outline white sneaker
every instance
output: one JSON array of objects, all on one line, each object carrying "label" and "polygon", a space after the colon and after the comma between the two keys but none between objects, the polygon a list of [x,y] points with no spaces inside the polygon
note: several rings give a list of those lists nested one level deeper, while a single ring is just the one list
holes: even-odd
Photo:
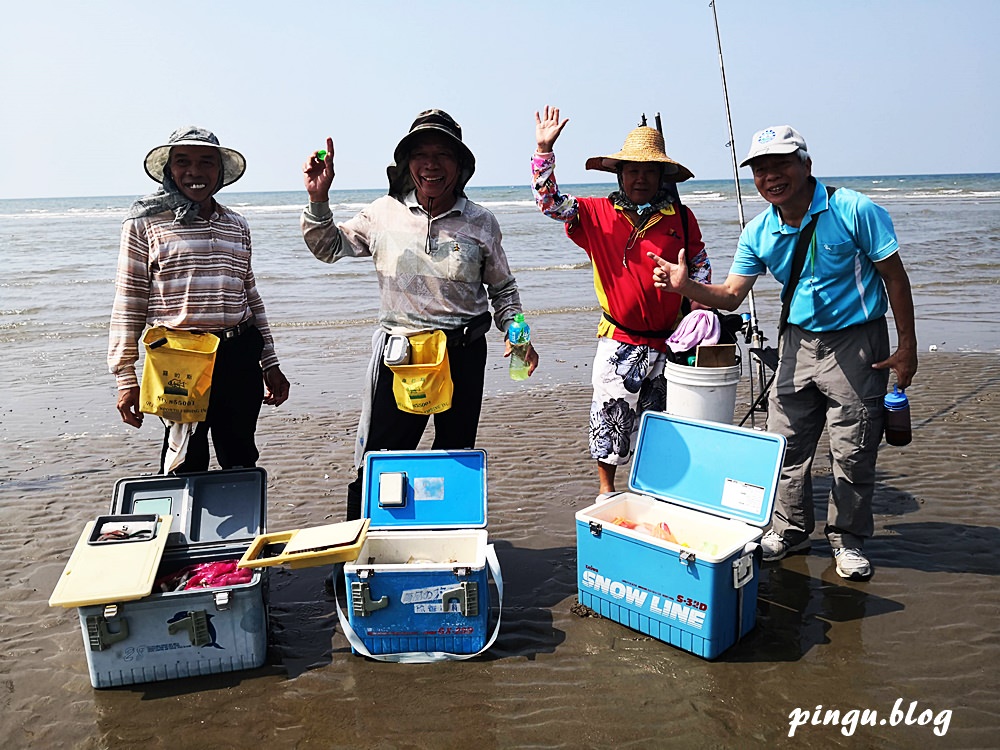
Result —
[{"label": "white sneaker", "polygon": [[787,554],[800,551],[807,551],[811,545],[811,540],[807,537],[795,544],[791,544],[787,541],[778,533],[770,529],[763,537],[760,542],[763,552],[762,560],[766,562],[770,562],[783,559]]},{"label": "white sneaker", "polygon": [[863,581],[869,580],[873,574],[872,567],[869,561],[863,554],[861,550],[856,548],[840,548],[832,550],[836,566],[836,571],[839,576],[850,580]]}]

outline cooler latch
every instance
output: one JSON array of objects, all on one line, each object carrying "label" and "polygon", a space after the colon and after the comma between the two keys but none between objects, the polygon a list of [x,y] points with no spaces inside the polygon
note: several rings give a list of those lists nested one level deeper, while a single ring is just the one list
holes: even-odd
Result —
[{"label": "cooler latch", "polygon": [[589,524],[590,533],[595,537],[600,537],[602,533],[602,526],[599,522],[595,521],[590,521]]},{"label": "cooler latch", "polygon": [[369,584],[362,582],[351,582],[351,604],[353,613],[357,616],[365,616],[372,612],[388,607],[389,601],[388,596],[382,596],[378,601],[371,599]]},{"label": "cooler latch", "polygon": [[442,592],[441,598],[442,610],[448,613],[452,601],[457,601],[459,606],[459,611],[463,616],[472,617],[478,616],[478,582],[461,582],[458,587]]},{"label": "cooler latch", "polygon": [[128,637],[129,631],[127,619],[122,617],[116,621],[118,628],[117,632],[111,632],[108,621],[118,617],[118,608],[116,604],[106,605],[102,615],[89,615],[85,619],[88,641],[91,651],[102,651],[112,644]]},{"label": "cooler latch", "polygon": [[175,635],[181,631],[187,631],[191,644],[197,647],[209,645],[213,642],[208,625],[208,616],[204,610],[188,611],[185,615],[168,623],[168,634]]},{"label": "cooler latch", "polygon": [[679,553],[678,557],[678,561],[683,564],[688,565],[694,565],[696,562],[696,554],[690,550],[682,549]]},{"label": "cooler latch", "polygon": [[735,589],[740,589],[753,579],[754,573],[754,553],[759,549],[759,545],[752,543],[748,543],[745,547],[742,556],[733,561],[732,565],[733,571],[733,584]]},{"label": "cooler latch", "polygon": [[230,609],[231,603],[231,592],[227,590],[214,593],[214,598],[215,606],[217,611],[226,611]]}]

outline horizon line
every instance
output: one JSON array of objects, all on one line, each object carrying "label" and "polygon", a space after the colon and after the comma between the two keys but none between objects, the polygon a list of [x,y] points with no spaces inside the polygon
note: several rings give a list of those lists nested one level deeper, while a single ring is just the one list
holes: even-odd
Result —
[{"label": "horizon line", "polygon": [[[1000,176],[1000,172],[946,172],[944,173],[906,173],[851,175],[829,175],[820,179],[852,179],[933,177]],[[17,201],[87,199],[127,198],[139,195],[135,193],[116,194],[62,195],[20,197],[0,197],[0,201]],[[305,192],[305,188],[289,189],[277,189],[231,190],[232,184],[224,190],[220,190],[219,194],[250,193],[286,193]],[[529,190],[531,185],[521,184],[469,185],[470,189],[483,190],[521,188]],[[377,187],[357,187],[331,188],[331,192],[358,192],[385,191],[385,186]],[[564,182],[562,186],[583,185],[616,185],[614,181],[597,180],[585,182]],[[732,177],[722,178],[700,178],[694,177],[683,184],[689,184],[699,182],[733,182]],[[753,178],[741,178],[740,183],[753,184]]]}]

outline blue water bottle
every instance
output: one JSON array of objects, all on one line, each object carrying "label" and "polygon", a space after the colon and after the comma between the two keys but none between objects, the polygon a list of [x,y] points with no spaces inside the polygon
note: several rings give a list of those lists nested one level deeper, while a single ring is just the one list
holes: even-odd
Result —
[{"label": "blue water bottle", "polygon": [[524,380],[528,378],[529,372],[529,366],[526,360],[527,351],[530,340],[530,326],[525,322],[523,313],[517,313],[507,332],[511,349],[509,371],[511,380]]},{"label": "blue water bottle", "polygon": [[898,391],[898,385],[894,384],[892,393],[887,393],[884,399],[885,415],[885,437],[887,444],[895,446],[904,446],[910,443],[912,439],[911,422],[908,398],[903,391]]}]

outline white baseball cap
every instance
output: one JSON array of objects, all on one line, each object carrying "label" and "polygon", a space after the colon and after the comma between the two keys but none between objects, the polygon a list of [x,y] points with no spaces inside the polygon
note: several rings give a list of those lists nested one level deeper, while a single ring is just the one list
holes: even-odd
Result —
[{"label": "white baseball cap", "polygon": [[804,151],[808,151],[805,140],[801,134],[793,128],[787,125],[780,125],[766,128],[755,133],[751,141],[751,146],[748,154],[740,165],[742,167],[747,166],[751,160],[757,157],[770,154],[784,154],[793,153],[800,149]]}]

